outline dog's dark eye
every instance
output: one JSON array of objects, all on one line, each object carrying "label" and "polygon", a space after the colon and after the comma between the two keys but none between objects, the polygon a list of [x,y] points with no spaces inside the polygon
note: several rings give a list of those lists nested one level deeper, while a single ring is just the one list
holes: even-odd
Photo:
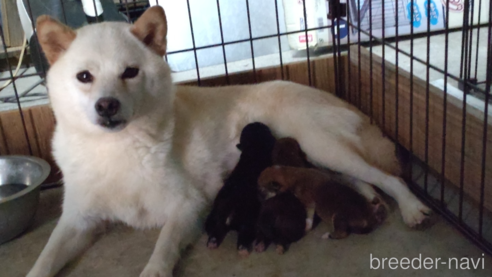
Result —
[{"label": "dog's dark eye", "polygon": [[78,73],[77,73],[76,77],[80,82],[85,83],[89,83],[93,81],[93,77],[89,71],[86,70]]},{"label": "dog's dark eye", "polygon": [[139,68],[131,67],[127,67],[121,76],[121,79],[126,79],[133,78],[137,76],[139,72]]}]

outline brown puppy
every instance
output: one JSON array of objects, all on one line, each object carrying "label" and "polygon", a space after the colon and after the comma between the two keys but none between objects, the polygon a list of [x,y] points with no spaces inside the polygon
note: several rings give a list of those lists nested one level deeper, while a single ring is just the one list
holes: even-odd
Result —
[{"label": "brown puppy", "polygon": [[[310,168],[315,168],[311,163],[307,161],[307,156],[302,150],[298,142],[294,138],[288,137],[277,140],[272,152],[272,159],[273,165],[291,166],[295,167]],[[320,220],[319,218],[315,213],[314,205],[307,208],[307,213],[305,230],[307,231],[311,230]]]},{"label": "brown puppy", "polygon": [[387,215],[385,207],[378,201],[372,204],[367,201],[364,197],[347,186],[342,184],[336,174],[330,174],[314,169],[299,168],[286,166],[273,166],[263,171],[259,178],[259,183],[260,189],[276,193],[291,191],[303,202],[305,206],[315,206],[316,211],[323,221],[333,223],[334,232],[323,235],[323,238],[329,238],[338,239],[345,238],[350,232],[362,234],[368,233],[383,222]]},{"label": "brown puppy", "polygon": [[298,167],[303,167],[308,168],[315,167],[307,161],[306,154],[302,150],[299,144],[295,139],[290,137],[286,137],[277,140],[274,146],[272,153],[272,161],[274,165],[278,165]]},{"label": "brown puppy", "polygon": [[[283,254],[290,244],[299,240],[303,237],[307,226],[312,227],[312,219],[307,217],[306,209],[301,201],[290,192],[284,192],[276,195],[266,200],[263,204],[258,221],[258,231],[256,239],[255,248],[256,252],[263,252],[271,242],[275,243],[277,253]],[[295,139],[291,138],[283,138],[276,141],[272,153],[272,161],[274,165],[284,165],[302,167],[310,165],[306,160],[306,156]]]}]

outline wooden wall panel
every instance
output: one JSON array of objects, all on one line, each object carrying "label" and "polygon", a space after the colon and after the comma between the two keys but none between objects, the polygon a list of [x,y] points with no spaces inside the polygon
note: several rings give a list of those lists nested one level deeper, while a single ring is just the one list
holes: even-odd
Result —
[{"label": "wooden wall panel", "polygon": [[[3,136],[5,140],[4,144],[6,148],[5,150],[5,154],[12,155],[30,155],[29,150],[29,145],[23,126],[21,115],[18,110],[13,110],[9,111],[0,113],[1,118],[0,121],[2,125]],[[23,114],[25,119],[29,116],[29,111],[25,110]],[[28,130],[32,127],[27,127]]]},{"label": "wooden wall panel", "polygon": [[[466,107],[465,119],[463,122],[463,102],[448,95],[446,115],[444,112],[444,93],[439,89],[431,85],[427,97],[426,92],[426,82],[416,77],[413,78],[413,93],[411,94],[410,73],[400,68],[397,77],[394,65],[385,61],[385,87],[383,100],[382,59],[374,54],[372,66],[369,60],[369,52],[362,47],[360,55],[362,70],[362,75],[360,81],[358,74],[358,47],[352,46],[350,59],[351,73],[350,79],[358,95],[359,82],[361,82],[361,103],[354,102],[365,114],[371,115],[375,121],[392,139],[397,140],[406,148],[413,151],[415,155],[423,161],[427,160],[430,167],[440,174],[442,172],[443,130],[444,118],[446,123],[445,140],[445,178],[453,184],[459,186],[461,182],[462,134],[464,130],[465,137],[463,178],[464,191],[476,201],[480,201],[480,194],[483,147],[484,113],[470,106]],[[487,127],[486,156],[485,181],[485,207],[492,212],[492,125],[492,120],[489,116]],[[370,74],[371,68],[373,84],[371,94],[370,83]],[[398,97],[398,113],[396,109],[396,97]],[[428,134],[428,142],[426,145],[426,127]],[[396,77],[400,82],[396,89]],[[426,108],[430,114],[426,118]],[[398,123],[398,133],[396,133],[396,123]]]},{"label": "wooden wall panel", "polygon": [[32,155],[39,157],[40,157],[40,151],[37,138],[37,135],[35,131],[35,126],[36,124],[33,118],[32,113],[32,109],[30,109],[23,112],[26,129],[28,142],[32,152]]},{"label": "wooden wall panel", "polygon": [[38,106],[30,108],[31,115],[34,123],[33,126],[36,137],[36,142],[39,148],[39,157],[48,160],[52,160],[51,147],[51,141],[54,129],[55,123],[53,112],[49,106]]},{"label": "wooden wall panel", "polygon": [[8,155],[9,153],[7,145],[6,132],[4,129],[2,121],[2,114],[0,114],[0,155]]}]

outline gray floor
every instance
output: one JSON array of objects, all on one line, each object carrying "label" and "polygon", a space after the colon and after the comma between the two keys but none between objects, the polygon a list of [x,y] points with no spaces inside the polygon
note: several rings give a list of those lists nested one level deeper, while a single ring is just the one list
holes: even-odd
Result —
[{"label": "gray floor", "polygon": [[[394,210],[383,226],[368,235],[351,235],[346,239],[337,241],[320,239],[321,235],[328,230],[328,226],[322,223],[299,242],[292,245],[287,253],[282,256],[276,254],[272,246],[264,254],[253,253],[246,259],[238,258],[235,249],[235,234],[230,234],[218,250],[210,250],[205,247],[206,237],[203,236],[183,254],[183,258],[176,269],[175,276],[396,276],[492,276],[492,257],[485,255],[445,221],[436,216],[436,222],[430,229],[423,231],[411,230],[403,224],[398,210]],[[122,225],[110,225],[100,239],[76,261],[63,270],[58,276],[138,276],[149,258],[158,234],[158,230],[134,230]],[[0,276],[24,276],[35,261],[59,218],[62,188],[42,191],[40,206],[33,225],[27,233],[16,239],[0,246]],[[411,259],[421,256],[422,260],[427,257],[447,262],[449,258],[470,257],[475,262],[480,259],[479,269],[456,269],[454,262],[450,270],[448,265],[439,264],[437,269],[388,269],[387,262],[384,269],[370,269],[370,254],[380,259],[394,257],[400,259],[404,257]],[[373,267],[378,264],[374,260]],[[482,269],[482,256],[484,268]],[[419,263],[416,259],[415,266]]]}]

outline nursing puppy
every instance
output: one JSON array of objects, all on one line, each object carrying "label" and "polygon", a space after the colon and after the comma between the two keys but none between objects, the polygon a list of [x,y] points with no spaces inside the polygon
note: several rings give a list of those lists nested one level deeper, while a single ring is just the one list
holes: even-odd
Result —
[{"label": "nursing puppy", "polygon": [[201,231],[204,212],[239,159],[236,143],[244,126],[252,122],[263,122],[269,126],[275,137],[295,137],[313,164],[340,172],[360,181],[357,186],[368,200],[374,198],[375,193],[367,183],[374,184],[397,200],[404,221],[411,227],[426,223],[430,210],[413,195],[403,181],[398,178],[399,165],[394,153],[394,146],[368,118],[352,106],[331,94],[309,87],[289,82],[278,81],[244,86],[203,87],[177,86],[172,83],[171,72],[165,60],[167,27],[164,11],[159,7],[151,7],[133,24],[106,22],[90,25],[74,30],[47,16],[37,18],[37,36],[50,67],[47,78],[50,99],[56,122],[52,145],[54,157],[64,176],[63,213],[55,229],[28,276],[52,276],[90,244],[96,227],[105,221],[120,221],[136,228],[162,228],[150,259],[143,269],[141,276],[172,276],[172,270],[179,257],[180,250],[192,242]]},{"label": "nursing puppy", "polygon": [[[268,199],[263,203],[258,222],[258,234],[256,240],[255,251],[260,252],[265,250],[272,241],[277,245],[277,253],[283,254],[290,244],[299,240],[303,237],[307,224],[312,225],[312,217],[308,219],[305,207],[290,191],[274,196]],[[287,165],[299,167],[304,167],[311,166],[306,159],[306,155],[302,151],[297,141],[292,138],[280,138],[275,144],[272,153],[272,160],[274,165]]]},{"label": "nursing puppy", "polygon": [[295,139],[290,137],[285,137],[287,138],[282,138],[276,141],[275,145],[272,152],[272,161],[274,165],[280,165],[298,167],[303,167],[308,168],[315,167],[311,164],[307,160],[306,154],[302,150],[299,144]]},{"label": "nursing puppy", "polygon": [[258,233],[256,237],[256,241],[255,250],[258,252],[263,252],[268,246],[272,242],[276,244],[276,250],[278,254],[283,254],[287,249],[291,243],[299,241],[305,235],[305,225],[307,214],[304,205],[290,192],[278,193],[273,197],[268,199],[263,203],[260,215],[258,221]]},{"label": "nursing puppy", "polygon": [[[307,160],[306,154],[302,150],[299,144],[295,139],[290,137],[286,137],[278,140],[275,145],[272,155],[273,164],[277,165],[291,166],[296,167],[311,168],[315,167]],[[307,232],[312,229],[320,220],[320,219],[315,213],[314,205],[313,207],[308,207],[307,211],[306,226],[305,228]]]},{"label": "nursing puppy", "polygon": [[369,203],[364,197],[347,186],[340,183],[332,174],[328,174],[315,169],[307,169],[285,166],[275,166],[269,168],[262,172],[258,181],[261,188],[278,193],[289,191],[293,192],[306,206],[315,205],[317,213],[323,221],[333,223],[334,232],[323,235],[323,238],[343,239],[351,233],[365,234],[370,232],[384,221],[386,217],[386,209],[379,201],[375,200],[373,204]]},{"label": "nursing puppy", "polygon": [[271,156],[273,147],[275,143],[275,139],[266,125],[257,122],[257,123],[248,124],[241,133],[240,142],[237,147],[241,150],[240,160],[230,175],[225,181],[214,202],[213,208],[206,221],[205,225],[205,229],[209,237],[207,244],[209,248],[213,249],[219,246],[229,230],[234,230],[238,231],[237,248],[242,257],[249,255],[249,249],[256,235],[256,225],[261,206],[257,181],[260,174],[263,170],[272,165],[272,161]]}]

